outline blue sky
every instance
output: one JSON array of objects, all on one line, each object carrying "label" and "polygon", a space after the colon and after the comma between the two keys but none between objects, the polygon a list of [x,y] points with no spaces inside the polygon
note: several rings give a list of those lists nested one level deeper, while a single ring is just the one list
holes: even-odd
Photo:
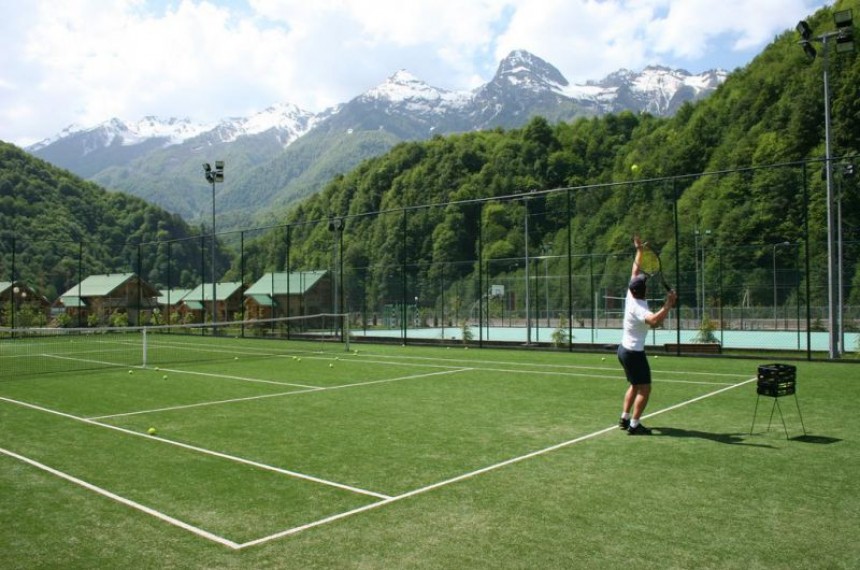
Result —
[{"label": "blue sky", "polygon": [[71,124],[92,126],[114,117],[135,121],[147,115],[184,118],[211,123],[231,116],[246,116],[276,103],[290,102],[313,112],[350,99],[379,84],[402,68],[433,86],[451,90],[466,90],[491,80],[499,61],[514,49],[526,49],[557,67],[572,84],[599,79],[618,69],[640,70],[651,63],[683,68],[695,73],[715,68],[731,70],[745,65],[776,37],[830,2],[820,0],[191,0],[0,0],[0,135],[0,139],[24,146],[55,135]]}]

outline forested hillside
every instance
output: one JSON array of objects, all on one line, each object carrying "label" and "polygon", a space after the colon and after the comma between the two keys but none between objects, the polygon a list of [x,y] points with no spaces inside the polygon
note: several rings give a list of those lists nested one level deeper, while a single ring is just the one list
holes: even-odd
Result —
[{"label": "forested hillside", "polygon": [[[721,253],[706,259],[706,273],[741,265],[757,268],[765,285],[776,243],[809,241],[812,261],[810,279],[820,283],[826,263],[826,199],[822,175],[824,151],[824,111],[821,57],[808,61],[793,31],[782,34],[746,68],[736,71],[708,100],[684,106],[671,120],[629,113],[554,125],[537,118],[523,129],[472,133],[398,145],[387,155],[367,161],[294,209],[290,219],[290,266],[330,266],[333,236],[326,225],[305,222],[345,215],[344,266],[374,268],[415,267],[419,284],[441,268],[463,277],[480,269],[465,261],[480,259],[487,261],[523,256],[528,238],[529,255],[561,256],[567,252],[567,192],[540,194],[528,203],[531,222],[526,236],[523,200],[506,200],[470,207],[460,204],[397,213],[414,206],[496,197],[570,187],[572,242],[574,255],[627,250],[631,231],[640,231],[660,244],[670,258],[679,249],[682,278],[696,261],[697,231],[707,232],[708,247]],[[855,54],[830,54],[834,172],[844,196],[842,206],[846,295],[848,303],[860,302],[860,276],[857,272],[860,208],[855,179],[843,175],[860,148],[860,65]],[[251,249],[270,252],[266,267],[284,267],[283,248],[261,242]],[[832,29],[832,11],[823,9],[810,23],[814,29]],[[363,285],[385,295],[381,274]],[[673,235],[673,208],[677,197],[679,235]],[[283,231],[276,231],[269,239],[283,240]],[[374,211],[391,211],[385,215],[363,216]],[[843,1],[840,8],[857,4]]]},{"label": "forested hillside", "polygon": [[[449,284],[523,271],[522,258],[543,256],[546,274],[564,275],[569,259],[580,274],[598,253],[629,252],[630,233],[639,232],[661,246],[665,259],[675,261],[678,287],[695,290],[701,274],[726,282],[730,291],[720,302],[737,303],[758,282],[762,304],[771,302],[778,246],[792,245],[795,273],[812,283],[809,302],[820,305],[826,292],[826,191],[822,173],[824,151],[823,57],[809,61],[792,31],[786,31],[746,68],[736,70],[709,99],[684,105],[672,119],[627,113],[555,124],[538,117],[521,129],[475,132],[398,145],[386,154],[364,162],[296,206],[278,228],[243,235],[243,256],[235,256],[228,277],[252,282],[268,270],[331,268],[342,259],[348,298],[355,302],[397,302],[406,290],[427,302],[442,295]],[[207,246],[201,238],[165,244],[197,234],[180,219],[130,196],[107,192],[3,143],[0,152],[0,280],[10,277],[15,253],[15,278],[30,280],[50,299],[77,280],[80,273],[137,271],[158,286],[192,286],[210,274]],[[860,65],[856,54],[829,54],[835,188],[843,197],[841,206],[846,303],[860,304],[860,199],[851,168],[860,149]],[[826,8],[809,21],[814,30],[832,30],[832,11]],[[803,288],[784,286],[775,302],[786,303]],[[809,243],[810,271],[800,271],[801,244]],[[343,234],[333,231],[327,220],[343,216]],[[627,257],[605,259],[606,266],[629,264]],[[563,299],[561,280],[548,293]],[[860,14],[857,1],[837,3]],[[136,244],[158,241],[142,253]],[[227,267],[226,255],[220,250],[218,265]]]},{"label": "forested hillside", "polygon": [[[158,287],[166,286],[161,269],[169,262],[177,267],[171,286],[194,285],[200,282],[200,253],[199,240],[178,241],[172,244],[168,255],[167,241],[187,238],[195,233],[182,219],[142,200],[125,194],[108,192],[96,185],[33,157],[15,146],[0,142],[0,281],[22,280],[52,301],[82,277],[99,273],[138,272]],[[147,247],[144,255],[140,256],[138,243],[163,242],[160,246]],[[219,263],[226,266],[226,255],[220,251]]]}]

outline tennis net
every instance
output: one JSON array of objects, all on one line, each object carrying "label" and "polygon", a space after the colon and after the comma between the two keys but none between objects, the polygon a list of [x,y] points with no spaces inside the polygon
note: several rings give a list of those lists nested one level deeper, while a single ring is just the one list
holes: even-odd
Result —
[{"label": "tennis net", "polygon": [[167,325],[134,327],[60,328],[0,328],[0,381],[32,375],[60,373],[118,367],[130,368],[163,366],[186,362],[201,362],[236,358],[241,355],[259,358],[293,353],[349,350],[348,318],[341,314],[317,314],[293,317],[201,324]]}]

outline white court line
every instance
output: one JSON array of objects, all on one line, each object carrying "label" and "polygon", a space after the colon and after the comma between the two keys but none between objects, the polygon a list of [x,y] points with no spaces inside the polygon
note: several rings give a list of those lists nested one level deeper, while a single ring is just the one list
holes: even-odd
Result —
[{"label": "white court line", "polygon": [[251,460],[160,437],[149,435],[124,428],[100,422],[32,404],[0,396],[0,401],[6,402],[88,424],[109,429],[130,435],[149,439],[203,454],[277,473],[291,477],[325,485],[354,493],[386,500],[390,496],[323,479],[309,475],[261,463]]},{"label": "white court line", "polygon": [[0,447],[0,453],[21,461],[55,476],[66,480],[84,488],[161,520],[214,542],[219,543],[235,550],[239,548],[240,544],[184,522],[175,518],[136,502],[118,495],[107,490],[55,469],[31,459]]},{"label": "white court line", "polygon": [[268,394],[223,400],[196,403],[162,408],[91,417],[87,420],[99,420],[120,417],[189,409],[193,408],[227,404],[276,397],[290,396],[315,392],[330,391],[348,388],[367,386],[377,384],[394,382],[469,371],[467,368],[455,369],[401,377],[325,387],[315,387],[304,390],[297,390],[272,394]]},{"label": "white court line", "polygon": [[237,380],[254,383],[258,383],[285,386],[290,386],[312,390],[322,388],[317,386],[269,380],[247,377],[214,373],[209,373],[197,371],[179,369],[165,368],[152,368],[152,370],[188,375],[200,376],[213,378]]},{"label": "white court line", "polygon": [[[617,424],[613,426],[567,441],[520,456],[516,457],[420,488],[348,511],[334,515],[306,524],[240,544],[237,549],[242,549],[255,546],[298,533],[305,530],[323,525],[409,498],[492,471],[539,456],[618,430]],[[677,404],[644,416],[645,419],[679,408],[753,382],[758,379],[754,377],[743,381]]]}]

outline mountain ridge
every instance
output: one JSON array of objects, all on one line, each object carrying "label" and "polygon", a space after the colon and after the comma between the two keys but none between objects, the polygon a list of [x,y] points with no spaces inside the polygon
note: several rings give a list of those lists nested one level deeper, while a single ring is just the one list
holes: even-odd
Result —
[{"label": "mountain ridge", "polygon": [[[344,103],[314,114],[291,103],[278,103],[250,116],[224,119],[215,124],[194,123],[190,119],[147,117],[133,123],[115,118],[88,129],[70,126],[54,137],[26,148],[28,152],[109,188],[130,193],[152,201],[188,219],[202,218],[207,209],[204,195],[180,195],[175,188],[199,186],[199,164],[215,155],[227,161],[230,191],[240,198],[221,201],[224,211],[234,219],[227,225],[246,226],[275,205],[286,208],[296,199],[319,190],[334,175],[344,173],[377,152],[384,152],[399,140],[419,140],[445,134],[495,128],[518,128],[538,114],[553,122],[626,111],[645,112],[660,116],[672,115],[684,102],[707,96],[725,80],[726,72],[712,69],[699,75],[654,65],[638,73],[621,69],[598,81],[572,86],[557,68],[532,53],[518,49],[502,60],[492,80],[470,91],[452,91],[430,85],[404,69],[398,70],[378,85]],[[342,144],[342,139],[362,134],[375,140],[370,144]],[[298,151],[302,154],[302,170],[284,167]],[[329,167],[314,169],[313,156],[324,157]],[[265,177],[247,170],[264,169]],[[242,180],[254,181],[255,185],[242,186]],[[302,140],[301,150],[290,148]],[[339,157],[337,148],[348,154]]]}]

